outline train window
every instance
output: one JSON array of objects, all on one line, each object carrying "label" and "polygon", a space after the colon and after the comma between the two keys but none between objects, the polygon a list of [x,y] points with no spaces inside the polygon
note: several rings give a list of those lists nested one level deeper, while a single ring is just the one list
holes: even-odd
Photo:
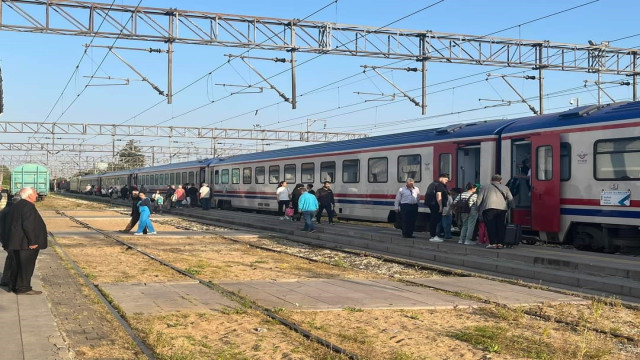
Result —
[{"label": "train window", "polygon": [[227,169],[223,169],[221,172],[221,183],[224,184],[228,184],[229,182],[229,170]]},{"label": "train window", "polygon": [[215,170],[214,173],[214,184],[219,184],[220,182],[219,183],[220,178],[219,174],[219,170]]},{"label": "train window", "polygon": [[326,180],[332,183],[335,182],[335,175],[336,163],[332,161],[333,162],[321,162],[320,167],[320,180],[323,184]]},{"label": "train window", "polygon": [[599,140],[595,142],[594,147],[595,160],[594,161],[594,175],[597,180],[635,180],[640,179],[640,138],[626,138]]},{"label": "train window", "polygon": [[265,166],[255,167],[255,183],[258,184],[264,184],[265,182]]},{"label": "train window", "polygon": [[566,142],[560,142],[560,181],[566,181],[570,180],[571,176],[571,145]]},{"label": "train window", "polygon": [[344,160],[342,163],[342,179],[343,183],[359,183],[360,160],[356,159],[352,160]]},{"label": "train window", "polygon": [[159,181],[159,174],[155,174],[154,177],[154,185],[158,185],[160,184]]},{"label": "train window", "polygon": [[187,172],[182,172],[182,179],[181,184],[187,183],[188,179],[187,181]]},{"label": "train window", "polygon": [[199,187],[201,183],[199,177],[199,173],[197,170],[195,173],[195,184]]},{"label": "train window", "polygon": [[240,169],[238,168],[233,168],[232,171],[231,176],[231,180],[232,184],[239,184],[240,182]]},{"label": "train window", "polygon": [[269,183],[272,184],[278,184],[280,180],[279,174],[280,166],[278,165],[272,165],[274,166],[269,166]]},{"label": "train window", "polygon": [[289,183],[295,183],[296,181],[296,165],[294,164],[286,164],[288,165],[284,165],[284,181],[288,182]]},{"label": "train window", "polygon": [[397,166],[398,166],[397,173],[397,181],[404,183],[409,178],[413,178],[415,182],[421,182],[421,156],[417,154],[415,155],[407,155],[398,157]]},{"label": "train window", "polygon": [[384,157],[378,158],[372,158],[368,159],[368,181],[371,183],[386,183],[388,180],[388,158]]},{"label": "train window", "polygon": [[441,153],[439,157],[439,174],[452,174],[452,154],[450,153]]},{"label": "train window", "polygon": [[189,184],[194,183],[195,183],[195,180],[194,173],[195,172],[191,171],[189,172],[188,173],[188,182]]},{"label": "train window", "polygon": [[301,182],[306,183],[313,183],[314,181],[314,174],[315,164],[313,163],[304,163],[302,164],[301,165]]},{"label": "train window", "polygon": [[250,167],[246,167],[244,168],[243,169],[243,184],[251,184],[252,170],[252,168]]},{"label": "train window", "polygon": [[539,146],[536,150],[537,154],[536,159],[537,164],[536,167],[536,176],[537,180],[543,181],[547,181],[552,179],[553,173],[553,165],[552,161],[553,157],[553,150],[551,146],[545,145],[547,146]]}]

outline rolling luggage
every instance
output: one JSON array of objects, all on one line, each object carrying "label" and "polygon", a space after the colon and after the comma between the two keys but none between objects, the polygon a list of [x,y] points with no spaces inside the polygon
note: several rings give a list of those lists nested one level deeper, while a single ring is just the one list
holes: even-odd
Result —
[{"label": "rolling luggage", "polygon": [[521,225],[513,224],[507,224],[506,227],[505,233],[504,246],[508,248],[512,248],[512,247],[520,244],[521,240]]}]

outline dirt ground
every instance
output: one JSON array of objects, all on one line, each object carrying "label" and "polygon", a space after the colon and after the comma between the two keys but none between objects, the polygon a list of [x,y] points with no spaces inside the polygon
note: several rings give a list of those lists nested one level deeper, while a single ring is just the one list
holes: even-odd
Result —
[{"label": "dirt ground", "polygon": [[[469,309],[435,310],[367,310],[347,307],[341,311],[306,312],[276,309],[280,315],[366,359],[640,359],[639,342],[630,342],[591,331],[590,327],[640,338],[640,312],[625,308],[614,302],[592,302],[588,305],[563,305],[523,308],[488,306]],[[126,241],[201,278],[211,281],[242,280],[342,278],[372,279],[408,276],[439,276],[434,273],[397,265],[388,268],[380,262],[326,250],[316,250],[273,238],[257,238],[246,240],[301,256],[311,256],[317,262],[286,254],[265,251],[210,234],[194,236],[192,232],[185,232],[186,237],[163,237],[161,231],[182,231],[167,223],[173,221],[187,227],[189,222],[164,218],[158,222],[158,235],[141,237],[125,236]],[[241,308],[233,311],[193,313],[183,312],[149,316],[128,313],[129,322],[163,359],[332,359],[340,357],[309,341],[253,310]],[[62,236],[57,239],[63,247],[91,278],[96,283],[176,281],[184,277],[109,239],[98,237]],[[115,220],[83,218],[86,223],[111,232],[121,228],[127,223],[119,213],[110,212]],[[47,224],[51,232],[79,231],[78,224],[47,217]],[[574,322],[577,326],[568,326],[526,315],[524,311],[534,311],[550,317]],[[96,215],[96,211],[86,211],[75,203],[66,203],[76,209],[67,213],[74,216]],[[58,206],[66,206],[62,199]]]}]

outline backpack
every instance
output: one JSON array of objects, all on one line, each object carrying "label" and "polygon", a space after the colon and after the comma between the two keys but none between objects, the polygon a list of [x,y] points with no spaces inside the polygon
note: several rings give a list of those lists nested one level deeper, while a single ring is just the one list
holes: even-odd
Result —
[{"label": "backpack", "polygon": [[471,196],[465,200],[462,199],[461,195],[459,195],[453,205],[453,209],[454,213],[458,214],[469,213],[471,212],[471,208],[470,203]]}]

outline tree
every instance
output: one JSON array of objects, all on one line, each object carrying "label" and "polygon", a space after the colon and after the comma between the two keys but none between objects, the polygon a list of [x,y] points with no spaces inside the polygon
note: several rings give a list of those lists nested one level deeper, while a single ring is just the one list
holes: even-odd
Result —
[{"label": "tree", "polygon": [[117,154],[119,162],[115,164],[109,164],[109,169],[118,170],[131,169],[144,167],[145,163],[145,158],[142,152],[140,147],[136,146],[134,140],[129,140]]}]

